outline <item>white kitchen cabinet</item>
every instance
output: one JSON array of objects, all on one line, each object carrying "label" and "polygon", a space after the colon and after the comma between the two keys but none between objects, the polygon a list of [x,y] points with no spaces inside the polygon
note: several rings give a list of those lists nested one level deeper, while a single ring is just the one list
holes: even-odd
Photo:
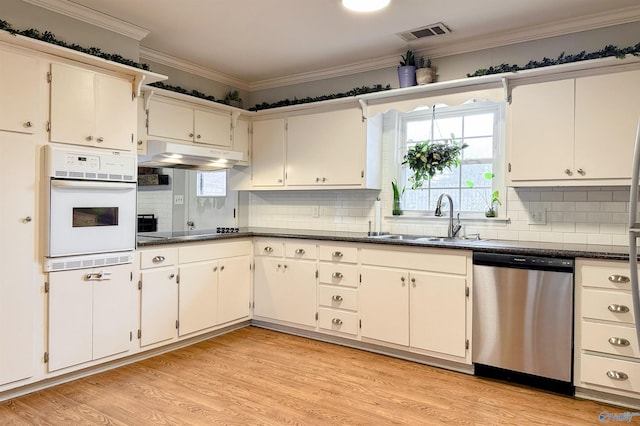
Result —
[{"label": "white kitchen cabinet", "polygon": [[250,255],[226,259],[219,262],[218,273],[218,315],[217,324],[223,324],[241,319],[249,319],[251,312],[250,306],[251,296],[251,280]]},{"label": "white kitchen cabinet", "polygon": [[585,259],[576,259],[576,282],[574,353],[574,383],[580,396],[601,400],[605,394],[608,402],[616,402],[616,396],[636,399],[640,397],[640,351],[635,329],[628,262],[620,261]]},{"label": "white kitchen cabinet", "polygon": [[361,270],[362,278],[358,293],[359,313],[361,324],[361,337],[404,346],[409,346],[409,298],[408,273],[403,270],[363,266]]},{"label": "white kitchen cabinet", "polygon": [[218,304],[217,295],[217,279],[218,261],[210,261],[208,262],[202,262],[180,266],[179,297],[179,335],[182,336],[198,331],[215,326],[217,322],[217,308]]},{"label": "white kitchen cabinet", "polygon": [[[54,272],[49,274],[49,350],[49,372],[110,356],[130,351],[133,332],[133,326],[136,314],[135,303],[135,286],[132,279],[134,269],[131,263],[103,268],[85,269]],[[102,278],[98,277],[102,272],[106,273]]]},{"label": "white kitchen cabinet", "polygon": [[364,162],[366,139],[365,123],[362,117],[362,110],[358,107],[341,110],[302,115],[294,115],[287,118],[286,168],[286,185],[291,186],[332,186],[336,185],[359,186],[364,180],[365,166]]},{"label": "white kitchen cabinet", "polygon": [[95,147],[122,150],[136,150],[135,135],[137,128],[137,104],[133,96],[131,81],[125,78],[99,73],[68,65],[53,63],[51,67],[50,82],[50,141]]},{"label": "white kitchen cabinet", "polygon": [[251,134],[250,129],[250,121],[242,118],[238,118],[233,128],[233,150],[243,153],[243,159],[236,164],[242,166],[247,166],[251,164],[250,139]]},{"label": "white kitchen cabinet", "polygon": [[280,187],[284,186],[285,149],[285,118],[276,118],[265,120],[255,120],[252,124],[253,128],[252,143],[252,174],[251,178],[253,187]]},{"label": "white kitchen cabinet", "polygon": [[288,241],[284,243],[284,253],[280,256],[274,256],[275,247],[282,247],[282,243],[271,241],[259,241],[263,246],[261,250],[256,250],[254,278],[254,317],[280,321],[290,324],[309,327],[316,327],[316,288],[317,254],[315,244],[306,242]]},{"label": "white kitchen cabinet", "polygon": [[0,130],[29,133],[34,133],[36,128],[38,115],[38,102],[40,98],[40,83],[41,79],[38,70],[39,59],[33,57],[0,49],[0,91],[2,95],[0,99]]},{"label": "white kitchen cabinet", "polygon": [[148,134],[149,138],[173,139],[188,142],[219,146],[229,148],[231,144],[231,113],[226,111],[219,111],[201,106],[195,106],[182,102],[154,95],[149,101],[148,112]]},{"label": "white kitchen cabinet", "polygon": [[[636,100],[640,97],[640,71],[621,72],[515,86],[512,90],[512,102],[508,109],[509,125],[508,150],[509,154],[508,175],[512,185],[592,185],[596,184],[629,185],[631,162],[640,107]],[[606,162],[601,156],[606,146]]]},{"label": "white kitchen cabinet", "polygon": [[41,284],[36,282],[36,273],[38,264],[35,228],[39,217],[36,213],[36,167],[38,163],[36,135],[0,131],[0,158],[7,159],[0,173],[0,191],[5,201],[0,211],[0,266],[2,272],[0,276],[0,385],[33,376],[35,354],[34,349],[35,339],[34,316],[38,308],[41,298],[37,289]]},{"label": "white kitchen cabinet", "polygon": [[177,337],[178,305],[178,286],[177,282],[178,270],[178,251],[176,247],[160,248],[154,248],[140,251],[140,343],[141,347],[164,342],[169,342]]}]

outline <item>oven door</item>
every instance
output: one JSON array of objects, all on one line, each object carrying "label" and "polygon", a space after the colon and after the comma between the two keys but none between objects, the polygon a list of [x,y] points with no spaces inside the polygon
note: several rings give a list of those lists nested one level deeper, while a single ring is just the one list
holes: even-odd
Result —
[{"label": "oven door", "polygon": [[136,183],[64,180],[51,179],[50,184],[50,200],[48,256],[51,257],[130,250],[135,249],[136,215]]}]

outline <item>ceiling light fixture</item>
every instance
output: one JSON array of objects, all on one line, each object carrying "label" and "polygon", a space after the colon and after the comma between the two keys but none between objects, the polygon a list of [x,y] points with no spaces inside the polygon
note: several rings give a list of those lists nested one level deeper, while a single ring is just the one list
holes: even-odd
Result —
[{"label": "ceiling light fixture", "polygon": [[380,10],[388,6],[391,0],[342,0],[343,6],[350,10],[357,12],[371,12],[375,11]]}]

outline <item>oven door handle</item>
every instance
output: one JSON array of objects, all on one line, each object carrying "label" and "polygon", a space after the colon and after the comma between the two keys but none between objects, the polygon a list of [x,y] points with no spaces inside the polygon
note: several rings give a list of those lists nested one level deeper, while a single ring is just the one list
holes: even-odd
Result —
[{"label": "oven door handle", "polygon": [[111,278],[111,273],[109,272],[103,272],[101,271],[97,273],[89,273],[85,274],[85,280],[88,281],[99,281],[110,280]]},{"label": "oven door handle", "polygon": [[116,183],[97,181],[80,181],[58,180],[51,180],[51,186],[56,188],[77,189],[88,189],[111,190],[128,190],[135,189],[136,185],[135,183]]}]

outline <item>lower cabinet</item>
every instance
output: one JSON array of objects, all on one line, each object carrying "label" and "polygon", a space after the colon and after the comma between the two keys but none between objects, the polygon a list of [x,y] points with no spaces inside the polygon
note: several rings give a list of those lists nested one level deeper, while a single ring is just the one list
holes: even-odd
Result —
[{"label": "lower cabinet", "polygon": [[87,269],[55,272],[49,274],[49,340],[48,344],[49,372],[90,361],[130,351],[135,321],[135,284],[132,279],[134,267],[131,263],[100,269]]},{"label": "lower cabinet", "polygon": [[177,266],[164,267],[141,272],[140,288],[141,292],[140,298],[141,302],[140,311],[140,343],[142,347],[175,339],[178,319],[178,291],[177,280],[178,270]]},{"label": "lower cabinet", "polygon": [[179,335],[182,336],[214,326],[217,322],[217,272],[218,266],[216,261],[210,261],[193,264],[181,265],[179,269],[180,282],[179,283],[179,303],[178,307],[179,317]]}]

